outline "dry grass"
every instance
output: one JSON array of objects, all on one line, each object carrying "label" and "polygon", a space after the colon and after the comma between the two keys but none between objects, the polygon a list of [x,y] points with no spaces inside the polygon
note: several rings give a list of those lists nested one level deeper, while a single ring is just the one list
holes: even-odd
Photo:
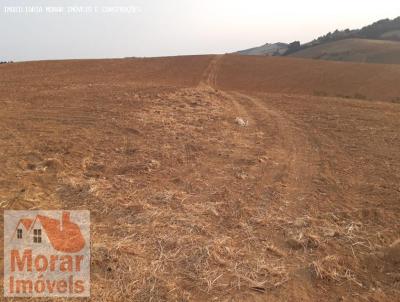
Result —
[{"label": "dry grass", "polygon": [[340,257],[334,255],[330,255],[323,258],[319,260],[313,261],[311,267],[317,278],[325,280],[338,282],[340,283],[346,281],[350,281],[361,287],[364,287],[361,283],[357,281],[353,272],[346,265],[344,261],[342,261]]},{"label": "dry grass", "polygon": [[[0,141],[0,206],[4,209],[87,209],[91,211],[92,229],[92,301],[196,301],[335,300],[336,296],[351,297],[354,291],[360,298],[391,301],[396,295],[396,272],[385,263],[386,257],[375,261],[384,272],[366,266],[366,257],[377,255],[398,237],[398,177],[400,169],[397,151],[400,142],[396,130],[400,126],[395,104],[326,98],[270,94],[253,97],[238,93],[217,91],[208,86],[180,88],[205,78],[217,85],[225,71],[211,77],[198,74],[210,62],[207,58],[198,62],[192,71],[189,66],[192,59],[184,60],[184,67],[176,78],[164,70],[170,60],[162,60],[150,70],[160,70],[154,81],[142,86],[133,81],[150,61],[140,62],[136,71],[124,66],[118,74],[118,61],[102,63],[109,73],[97,74],[96,64],[84,63],[86,75],[96,74],[99,78],[78,76],[79,67],[73,63],[68,72],[57,75],[50,86],[39,76],[23,87],[17,83],[0,89]],[[47,63],[44,74],[63,68],[69,63]],[[239,115],[250,122],[242,128],[234,122]],[[387,297],[370,292],[370,288],[387,293]],[[212,70],[221,68],[215,60]],[[8,80],[15,81],[16,75],[11,73]],[[144,80],[152,76],[146,73]]]}]

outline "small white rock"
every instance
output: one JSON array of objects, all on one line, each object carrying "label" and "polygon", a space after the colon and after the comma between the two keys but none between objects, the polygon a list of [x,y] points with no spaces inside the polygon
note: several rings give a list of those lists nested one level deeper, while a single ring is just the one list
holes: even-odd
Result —
[{"label": "small white rock", "polygon": [[248,121],[243,119],[239,117],[236,117],[235,121],[239,126],[243,127],[247,127],[248,125]]}]

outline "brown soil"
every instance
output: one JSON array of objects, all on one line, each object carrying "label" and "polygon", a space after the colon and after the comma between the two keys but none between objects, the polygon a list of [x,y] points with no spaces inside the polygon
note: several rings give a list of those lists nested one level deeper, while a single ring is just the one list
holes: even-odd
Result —
[{"label": "brown soil", "polygon": [[360,63],[336,62],[282,57],[242,56],[231,55],[224,58],[221,63],[220,73],[218,75],[218,84],[221,89],[228,90],[241,90],[247,93],[258,91],[259,92],[310,95],[322,97],[328,96],[352,99],[364,99],[400,102],[400,65],[370,64]]},{"label": "brown soil", "polygon": [[[92,221],[92,301],[394,301],[400,298],[399,222],[400,206],[400,104],[380,101],[400,95],[399,81],[400,67],[336,63],[276,58],[248,58],[232,56],[200,56],[152,59],[106,60],[20,63],[0,66],[0,204],[2,209],[90,209]],[[314,90],[326,91],[330,95],[354,92],[364,92],[369,101],[312,95]],[[249,123],[242,126],[237,123],[237,117]]]}]

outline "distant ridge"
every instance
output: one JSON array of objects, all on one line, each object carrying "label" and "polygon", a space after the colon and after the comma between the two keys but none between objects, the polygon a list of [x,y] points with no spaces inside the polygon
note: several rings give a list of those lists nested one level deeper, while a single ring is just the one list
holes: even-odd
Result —
[{"label": "distant ridge", "polygon": [[289,55],[293,57],[325,60],[340,61],[389,64],[400,64],[400,42],[395,41],[360,39],[345,39],[326,43],[307,48]]},{"label": "distant ridge", "polygon": [[262,46],[248,49],[236,52],[236,54],[243,55],[282,56],[293,56],[306,58],[330,60],[394,64],[400,64],[400,17],[391,20],[389,19],[384,19],[359,29],[354,29],[336,30],[327,34],[317,38],[310,42],[303,44],[297,41],[289,44],[284,43],[266,44]]},{"label": "distant ridge", "polygon": [[281,56],[285,54],[287,52],[289,45],[285,43],[279,43],[270,44],[268,43],[264,45],[240,51],[239,51],[235,54],[246,55],[256,55],[277,56]]}]

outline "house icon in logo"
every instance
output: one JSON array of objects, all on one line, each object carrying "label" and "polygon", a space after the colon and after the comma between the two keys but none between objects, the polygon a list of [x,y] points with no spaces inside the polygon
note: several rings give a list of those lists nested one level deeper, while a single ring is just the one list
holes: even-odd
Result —
[{"label": "house icon in logo", "polygon": [[65,253],[76,253],[82,250],[85,246],[85,240],[81,232],[79,225],[71,221],[69,212],[63,210],[60,220],[41,215],[37,215],[34,219],[28,218],[23,218],[18,221],[14,234],[12,237],[12,241],[16,243],[25,244],[32,246],[50,245],[57,251]]}]

